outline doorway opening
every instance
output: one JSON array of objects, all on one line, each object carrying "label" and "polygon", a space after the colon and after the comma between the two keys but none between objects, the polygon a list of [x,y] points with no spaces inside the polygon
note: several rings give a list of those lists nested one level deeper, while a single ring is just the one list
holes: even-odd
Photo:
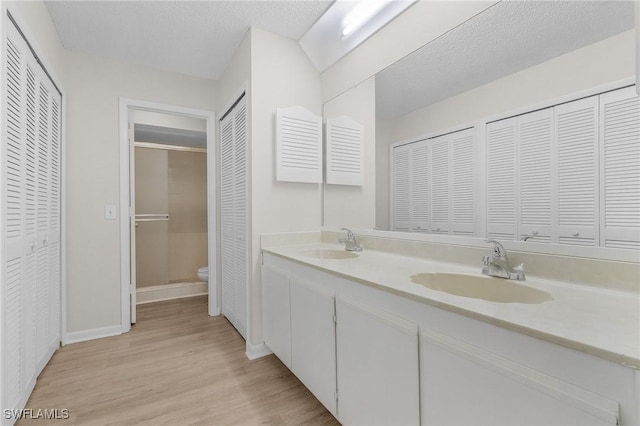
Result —
[{"label": "doorway opening", "polygon": [[218,315],[220,311],[216,275],[216,248],[215,131],[215,113],[121,98],[120,111],[121,184],[121,251],[122,332],[126,332],[137,319],[137,305],[157,301],[208,294],[208,315]]}]

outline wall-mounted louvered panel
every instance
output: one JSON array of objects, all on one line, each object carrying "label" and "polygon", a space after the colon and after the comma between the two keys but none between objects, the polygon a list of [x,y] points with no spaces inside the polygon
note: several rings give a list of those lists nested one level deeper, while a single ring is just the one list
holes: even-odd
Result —
[{"label": "wall-mounted louvered panel", "polygon": [[556,238],[553,224],[554,220],[552,216],[555,211],[555,178],[552,174],[552,147],[554,142],[553,133],[553,109],[550,108],[520,116],[517,120],[519,151],[519,159],[517,169],[519,173],[519,222],[518,231],[521,237],[528,235],[536,235],[536,241],[545,241],[550,242]]},{"label": "wall-mounted louvered panel", "polygon": [[471,128],[451,135],[451,192],[452,196],[451,215],[451,230],[453,235],[466,235],[470,236],[474,235],[475,219],[474,186],[474,182],[477,170],[475,166],[475,152],[474,141],[475,129]]},{"label": "wall-mounted louvered panel", "polygon": [[411,209],[410,156],[410,146],[401,146],[393,149],[393,204],[392,208],[393,216],[393,230],[397,231],[408,232],[411,228]]},{"label": "wall-mounted louvered panel", "polygon": [[640,100],[632,87],[600,95],[601,148],[601,214],[600,219],[601,239],[600,244],[607,247],[640,249]]},{"label": "wall-mounted louvered panel", "polygon": [[450,206],[450,140],[449,135],[433,139],[430,143],[430,152],[431,192],[431,232],[447,234],[450,228],[449,218]]},{"label": "wall-mounted louvered panel", "polygon": [[592,246],[597,244],[598,196],[598,97],[594,96],[554,107],[555,123],[557,170],[557,207],[558,243],[563,244]]},{"label": "wall-mounted louvered panel", "polygon": [[516,177],[516,119],[512,118],[487,124],[486,129],[487,161],[487,233],[489,237],[505,239],[514,239],[516,234],[516,213],[517,197],[516,190],[517,186]]},{"label": "wall-mounted louvered panel", "polygon": [[332,184],[362,186],[364,182],[364,126],[349,117],[342,116],[335,118],[327,118],[326,123],[326,184]]},{"label": "wall-mounted louvered panel", "polygon": [[276,180],[281,181],[311,183],[322,183],[322,117],[316,115],[302,107],[295,106],[288,108],[278,108],[276,114]]},{"label": "wall-mounted louvered panel", "polygon": [[431,181],[429,165],[429,150],[426,141],[422,141],[410,145],[411,159],[411,231],[416,232],[427,233],[430,229],[430,187]]}]

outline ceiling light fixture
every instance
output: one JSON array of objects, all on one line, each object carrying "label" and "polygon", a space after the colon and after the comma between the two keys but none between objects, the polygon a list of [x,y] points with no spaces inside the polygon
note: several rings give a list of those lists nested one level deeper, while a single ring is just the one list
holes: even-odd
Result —
[{"label": "ceiling light fixture", "polygon": [[393,0],[360,0],[356,6],[347,14],[342,22],[342,28],[343,28],[341,36],[343,39],[349,36],[359,29],[364,25],[390,3]]}]

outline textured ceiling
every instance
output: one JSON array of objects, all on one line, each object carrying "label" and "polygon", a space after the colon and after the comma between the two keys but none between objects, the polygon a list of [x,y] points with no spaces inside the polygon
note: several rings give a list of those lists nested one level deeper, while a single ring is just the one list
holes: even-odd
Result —
[{"label": "textured ceiling", "polygon": [[579,48],[633,28],[633,1],[530,1],[502,1],[379,73],[376,77],[376,111],[378,116],[384,118],[394,118],[524,69]]},{"label": "textured ceiling", "polygon": [[249,28],[254,27],[298,40],[331,4],[332,0],[252,1],[236,1],[47,1],[46,4],[64,47],[68,49],[179,73],[206,78],[218,79]]}]

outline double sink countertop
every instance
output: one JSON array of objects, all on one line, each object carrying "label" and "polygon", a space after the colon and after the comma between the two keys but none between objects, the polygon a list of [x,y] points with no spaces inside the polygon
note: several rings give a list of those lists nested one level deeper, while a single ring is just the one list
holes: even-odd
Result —
[{"label": "double sink countertop", "polygon": [[636,369],[640,369],[640,295],[635,293],[561,282],[527,276],[526,281],[501,280],[505,284],[512,283],[540,290],[549,294],[552,298],[539,303],[499,303],[476,298],[459,296],[432,289],[412,281],[411,277],[418,274],[433,273],[448,273],[481,276],[481,261],[474,267],[366,249],[356,257],[343,259],[325,259],[307,255],[309,250],[344,250],[343,246],[335,244],[314,243],[261,248],[263,251],[395,294],[453,312],[597,356]]}]

